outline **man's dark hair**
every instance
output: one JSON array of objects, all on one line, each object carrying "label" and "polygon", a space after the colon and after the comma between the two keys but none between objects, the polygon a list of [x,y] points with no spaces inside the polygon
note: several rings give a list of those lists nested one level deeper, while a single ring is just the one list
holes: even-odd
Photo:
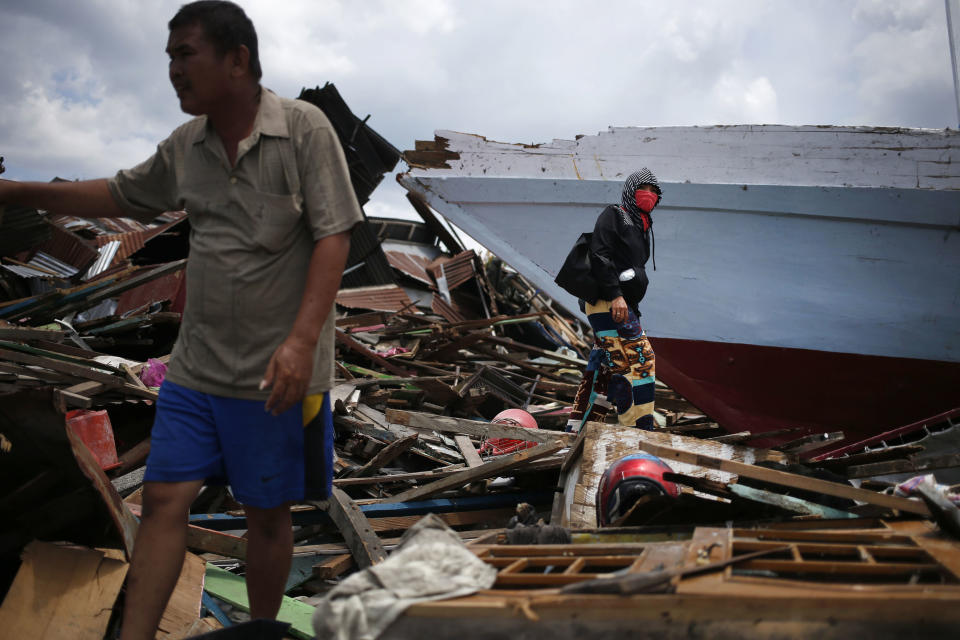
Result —
[{"label": "man's dark hair", "polygon": [[263,76],[259,60],[257,35],[254,26],[241,7],[225,0],[199,0],[182,6],[168,24],[169,31],[195,24],[201,25],[207,38],[211,41],[220,57],[242,46],[246,46],[250,53],[249,69],[254,78],[258,80]]}]

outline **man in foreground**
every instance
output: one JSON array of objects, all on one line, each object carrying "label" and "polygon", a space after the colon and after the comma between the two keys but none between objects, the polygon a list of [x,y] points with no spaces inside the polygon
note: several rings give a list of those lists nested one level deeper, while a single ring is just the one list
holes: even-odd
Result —
[{"label": "man in foreground", "polygon": [[121,639],[153,638],[184,559],[189,506],[207,479],[225,478],[246,510],[248,526],[247,584],[252,618],[277,616],[292,556],[292,530],[288,503],[304,498],[303,424],[319,421],[326,430],[322,475],[328,493],[332,477],[329,403],[325,394],[332,384],[333,323],[331,310],[349,248],[349,231],[362,217],[335,132],[322,112],[307,103],[281,99],[261,86],[256,32],[243,10],[228,1],[204,0],[183,6],[169,24],[169,75],[183,111],[196,117],[174,131],[147,161],[110,179],[57,184],[0,182],[0,201],[89,217],[127,216],[147,220],[166,210],[187,209],[192,226],[187,274],[187,302],[178,339],[159,398],[145,478],[143,511],[128,581]]}]

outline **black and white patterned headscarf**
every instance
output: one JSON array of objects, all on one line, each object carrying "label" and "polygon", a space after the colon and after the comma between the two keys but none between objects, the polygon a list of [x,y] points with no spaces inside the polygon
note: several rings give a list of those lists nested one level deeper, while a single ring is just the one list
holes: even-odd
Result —
[{"label": "black and white patterned headscarf", "polygon": [[652,185],[657,194],[662,198],[662,191],[656,178],[650,170],[645,167],[638,171],[634,172],[625,180],[622,192],[621,203],[623,209],[629,213],[634,220],[639,221],[644,213],[637,207],[635,199],[635,193],[640,186],[646,184]]}]

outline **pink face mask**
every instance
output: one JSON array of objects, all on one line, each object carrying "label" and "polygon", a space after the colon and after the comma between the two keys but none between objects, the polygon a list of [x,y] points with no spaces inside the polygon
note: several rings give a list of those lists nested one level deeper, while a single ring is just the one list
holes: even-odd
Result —
[{"label": "pink face mask", "polygon": [[645,213],[650,213],[657,203],[659,198],[657,194],[654,192],[642,190],[637,190],[635,193],[635,202],[639,209]]}]

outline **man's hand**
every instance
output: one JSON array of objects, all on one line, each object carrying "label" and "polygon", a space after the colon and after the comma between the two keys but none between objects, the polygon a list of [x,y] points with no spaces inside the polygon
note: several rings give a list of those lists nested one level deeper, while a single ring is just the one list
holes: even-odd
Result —
[{"label": "man's hand", "polygon": [[264,407],[276,417],[304,399],[312,376],[316,344],[291,335],[278,347],[270,359],[264,379],[260,383],[261,390],[272,386],[272,391]]},{"label": "man's hand", "polygon": [[301,305],[291,331],[285,341],[279,346],[270,359],[264,379],[260,383],[261,390],[272,386],[272,392],[266,403],[266,409],[276,415],[285,411],[304,398],[311,380],[315,352],[322,328],[331,310],[349,250],[350,242],[350,232],[347,231],[324,237],[316,242],[311,259]]},{"label": "man's hand", "polygon": [[611,310],[611,314],[614,321],[618,323],[624,323],[628,318],[628,314],[629,310],[627,305],[623,296],[620,296],[612,301]]}]

